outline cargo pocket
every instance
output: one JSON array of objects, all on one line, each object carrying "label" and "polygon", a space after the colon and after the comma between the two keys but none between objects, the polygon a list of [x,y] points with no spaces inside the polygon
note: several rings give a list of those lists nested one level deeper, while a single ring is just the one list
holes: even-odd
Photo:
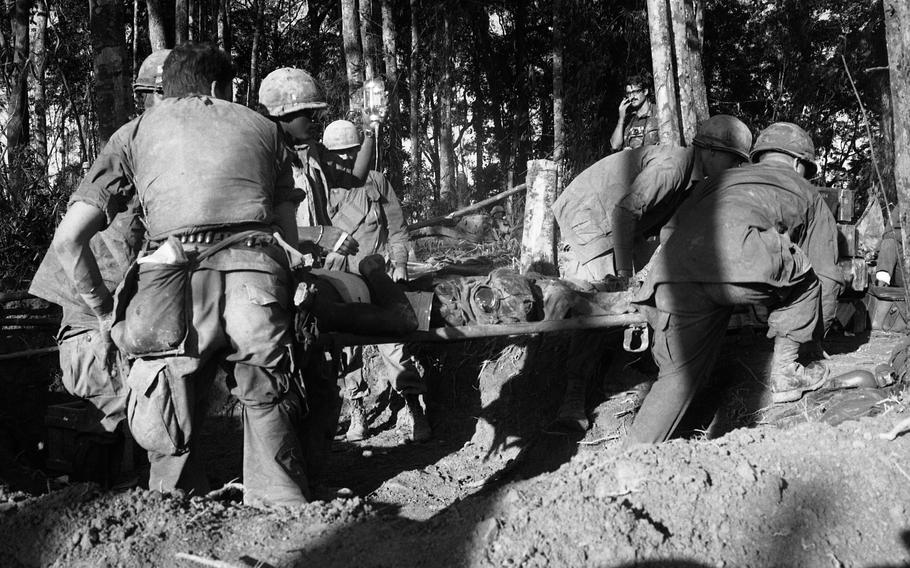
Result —
[{"label": "cargo pocket", "polygon": [[184,430],[179,423],[178,412],[166,362],[162,360],[137,360],[133,366],[128,379],[129,391],[127,409],[128,424],[136,442],[146,450],[166,455],[179,455],[185,453],[188,449]]}]

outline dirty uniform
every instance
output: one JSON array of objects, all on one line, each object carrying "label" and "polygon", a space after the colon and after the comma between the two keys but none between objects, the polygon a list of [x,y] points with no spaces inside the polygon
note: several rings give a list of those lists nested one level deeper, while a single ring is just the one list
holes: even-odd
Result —
[{"label": "dirty uniform", "polygon": [[[306,483],[295,424],[304,405],[293,373],[290,300],[291,284],[286,258],[271,236],[278,203],[301,201],[293,182],[290,159],[275,123],[240,105],[200,95],[166,99],[127,125],[104,148],[74,198],[98,207],[110,221],[137,195],[144,210],[149,241],[159,243],[168,236],[210,234],[213,242],[184,245],[190,258],[242,231],[251,237],[220,250],[190,269],[187,294],[190,326],[177,353],[159,356],[137,354],[127,382],[130,390],[128,417],[134,438],[150,452],[150,488],[164,490],[182,489],[199,493],[208,489],[198,458],[198,427],[204,415],[206,393],[219,366],[232,371],[231,392],[243,403],[245,501],[249,503],[294,504],[305,502]],[[139,264],[138,298],[155,265]],[[178,297],[170,289],[161,296],[161,304]]]},{"label": "dirty uniform", "polygon": [[635,237],[636,268],[641,268],[648,260],[645,238],[657,234],[683,201],[690,189],[699,180],[692,178],[695,162],[694,149],[662,146],[647,146],[611,155],[597,162],[575,177],[553,204],[553,210],[563,238],[570,247],[563,276],[567,278],[595,282],[615,273],[613,259],[613,212],[618,206],[638,220]]},{"label": "dirty uniform", "polygon": [[[394,190],[382,173],[371,170],[363,186],[350,189],[342,188],[332,188],[329,195],[329,213],[332,225],[340,228],[354,237],[360,245],[358,254],[345,257],[327,268],[346,271],[357,274],[360,261],[367,256],[379,253],[385,254],[392,264],[406,264],[408,259],[408,236],[400,203]],[[425,385],[405,345],[396,343],[376,346],[390,375],[389,383],[401,395],[419,395],[425,392]],[[369,394],[369,387],[363,375],[362,346],[356,346],[344,349],[345,396],[350,399],[363,398]]]},{"label": "dirty uniform", "polygon": [[623,143],[622,150],[635,149],[643,146],[654,145],[658,145],[660,140],[659,135],[659,125],[657,117],[653,112],[654,108],[652,104],[651,111],[647,114],[642,116],[637,113],[633,113],[626,118],[623,131]]},{"label": "dirty uniform", "polygon": [[[59,355],[63,386],[71,394],[87,401],[95,410],[95,415],[91,421],[90,432],[114,432],[125,417],[127,393],[125,381],[129,366],[127,359],[119,350],[113,349],[109,352],[100,332],[98,318],[66,276],[55,250],[51,248],[46,254],[33,279],[29,289],[30,294],[60,305],[62,309],[61,325],[56,337],[59,347]],[[106,230],[95,235],[89,243],[96,259],[106,288],[112,293],[120,282],[135,259],[143,242],[144,232],[138,200],[133,198],[127,205],[126,210],[115,217]],[[74,195],[71,199],[82,200],[83,186]]]},{"label": "dirty uniform", "polygon": [[659,377],[644,402],[629,433],[628,443],[653,443],[666,440],[675,429],[689,405],[710,376],[735,305],[761,304],[770,308],[768,337],[785,336],[800,344],[811,340],[820,318],[820,294],[819,275],[813,268],[814,255],[818,260],[818,273],[830,272],[831,247],[837,247],[828,231],[823,213],[830,213],[818,193],[794,170],[773,164],[758,164],[729,170],[697,188],[662,233],[662,247],[637,299],[643,304],[654,331],[652,354],[660,369]]}]

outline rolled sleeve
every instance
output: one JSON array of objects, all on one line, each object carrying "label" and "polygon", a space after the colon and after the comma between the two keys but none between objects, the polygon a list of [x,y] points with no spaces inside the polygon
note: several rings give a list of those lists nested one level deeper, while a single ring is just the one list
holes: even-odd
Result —
[{"label": "rolled sleeve", "polygon": [[94,206],[105,215],[105,227],[111,223],[116,215],[126,210],[135,192],[132,157],[129,143],[133,132],[138,124],[138,119],[120,128],[110,139],[89,170],[77,189],[70,198],[68,203],[81,202]]}]

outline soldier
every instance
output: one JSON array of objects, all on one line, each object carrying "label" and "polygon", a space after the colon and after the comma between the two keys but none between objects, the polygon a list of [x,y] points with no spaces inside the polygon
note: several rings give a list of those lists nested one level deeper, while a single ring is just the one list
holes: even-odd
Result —
[{"label": "soldier", "polygon": [[[329,254],[326,259],[325,268],[336,270],[355,271],[363,257],[380,252],[387,254],[391,264],[392,279],[398,282],[407,281],[408,237],[400,204],[392,187],[380,172],[370,171],[365,184],[360,184],[352,173],[361,143],[358,129],[350,121],[340,120],[328,125],[322,138],[336,184],[331,190],[329,197],[329,212],[332,224],[351,234],[360,244],[360,253],[355,255]],[[431,438],[430,428],[423,409],[421,398],[426,389],[421,376],[403,344],[382,344],[377,347],[390,376],[390,383],[393,389],[404,398],[406,405],[399,426],[408,440],[422,442]],[[349,441],[361,440],[369,435],[364,399],[370,392],[362,373],[362,349],[358,348],[345,350],[348,359],[345,371],[345,395],[351,403],[350,423],[346,436]]]},{"label": "soldier", "polygon": [[601,281],[610,276],[631,277],[635,267],[640,269],[647,261],[643,250],[644,238],[656,234],[674,212],[696,182],[747,160],[752,138],[748,127],[732,116],[716,115],[703,122],[689,148],[648,146],[606,157],[576,176],[554,203],[553,210],[562,235],[571,247],[564,277],[593,282]]},{"label": "soldier", "polygon": [[[553,210],[562,235],[570,246],[563,271],[564,278],[589,285],[611,279],[614,286],[625,288],[635,271],[646,264],[654,250],[653,243],[645,240],[656,235],[699,181],[711,177],[748,159],[752,136],[747,126],[733,116],[717,115],[702,122],[690,148],[646,146],[606,157],[585,170],[572,181],[554,203]],[[570,349],[567,390],[554,429],[587,430],[588,422],[584,408],[589,379],[596,371],[597,359],[589,354],[604,352],[597,333],[582,332],[574,335]]]},{"label": "soldier", "polygon": [[659,144],[659,131],[657,117],[650,99],[650,78],[644,75],[636,75],[628,78],[625,90],[625,95],[618,108],[618,120],[610,139],[611,149],[615,151],[638,148],[642,146]]},{"label": "soldier", "polygon": [[303,407],[298,380],[293,371],[290,299],[292,285],[287,258],[272,233],[276,232],[295,245],[294,211],[302,196],[294,187],[290,159],[276,125],[249,109],[230,102],[233,72],[229,57],[212,44],[183,44],[173,50],[164,64],[164,100],[117,131],[93,165],[71,202],[53,242],[65,271],[99,321],[102,332],[112,328],[113,303],[88,244],[93,235],[104,228],[134,195],[140,198],[151,248],[158,250],[137,263],[138,278],[126,281],[136,289],[113,333],[120,347],[136,357],[128,378],[130,427],[137,442],[148,450],[150,465],[149,488],[167,491],[178,489],[204,494],[209,488],[199,460],[196,431],[204,414],[204,398],[219,365],[232,369],[231,390],[243,404],[244,450],[243,478],[246,503],[293,506],[306,502],[307,486],[295,424]]},{"label": "soldier", "polygon": [[[129,367],[127,359],[111,343],[109,335],[102,334],[97,317],[62,272],[59,257],[51,247],[32,280],[29,293],[62,306],[61,326],[56,337],[58,343],[63,385],[69,393],[90,402],[95,412],[86,440],[87,450],[76,454],[87,462],[74,464],[75,476],[103,482],[107,480],[107,472],[96,461],[104,461],[104,433],[117,432],[125,417],[126,397],[125,379]],[[124,211],[117,214],[107,228],[92,238],[90,244],[98,265],[105,288],[112,293],[139,252],[145,236],[138,199],[133,198]],[[162,98],[162,65],[171,50],[158,50],[143,61],[133,86],[134,94],[144,102],[144,108],[149,109]],[[72,199],[78,199],[82,196],[77,192]]]},{"label": "soldier", "polygon": [[763,304],[770,309],[768,336],[775,339],[770,379],[771,399],[774,403],[794,401],[825,383],[828,371],[824,364],[801,365],[797,360],[799,345],[810,341],[820,319],[820,279],[839,279],[831,259],[836,258],[836,241],[828,222],[831,212],[805,179],[815,175],[814,146],[807,133],[793,123],[774,123],[760,133],[751,155],[754,165],[730,170],[698,187],[679,210],[674,223],[664,228],[661,248],[636,300],[645,305],[654,333],[652,353],[661,371],[637,416],[625,444],[663,442],[673,433],[688,407],[710,376],[734,305]]},{"label": "soldier", "polygon": [[[321,87],[309,74],[302,70],[293,68],[280,68],[270,73],[263,79],[259,89],[259,101],[268,116],[277,122],[283,133],[287,144],[294,154],[294,179],[297,186],[305,191],[306,196],[296,215],[300,242],[305,243],[309,242],[316,245],[318,254],[333,252],[344,254],[353,254],[357,252],[357,241],[333,226],[327,212],[328,191],[332,184],[328,178],[325,163],[325,149],[319,142],[322,116],[328,106]],[[365,140],[357,159],[353,173],[362,183],[366,178],[375,146],[371,129],[367,129]]]}]

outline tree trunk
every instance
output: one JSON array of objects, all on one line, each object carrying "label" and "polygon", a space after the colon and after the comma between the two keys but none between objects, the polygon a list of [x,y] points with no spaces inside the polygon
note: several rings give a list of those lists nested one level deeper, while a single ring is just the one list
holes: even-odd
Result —
[{"label": "tree trunk", "polygon": [[515,64],[514,91],[511,139],[510,164],[508,176],[508,187],[515,186],[515,179],[520,179],[525,175],[527,160],[527,152],[528,130],[530,125],[528,91],[527,81],[528,75],[528,69],[525,50],[527,11],[527,5],[523,2],[518,2],[515,6],[515,27],[513,31]]},{"label": "tree trunk", "polygon": [[658,113],[661,145],[678,146],[682,144],[679,107],[677,97],[676,73],[674,67],[672,47],[671,24],[667,0],[647,0],[655,100]]},{"label": "tree trunk", "polygon": [[404,193],[402,185],[400,140],[399,130],[400,126],[400,101],[398,79],[397,40],[397,32],[394,19],[394,13],[392,0],[382,0],[382,32],[386,82],[388,89],[388,100],[389,110],[387,131],[389,135],[390,146],[388,168],[390,181],[397,190],[401,191],[400,199]]},{"label": "tree trunk", "polygon": [[[910,227],[910,5],[904,0],[885,0],[883,4],[890,77],[891,100],[893,109],[894,159],[894,175],[900,214],[901,227]],[[910,275],[910,230],[903,230],[902,234],[904,275]],[[904,278],[905,293],[910,297],[910,278]]]},{"label": "tree trunk", "polygon": [[455,164],[452,125],[452,111],[454,63],[453,36],[453,10],[446,10],[443,19],[442,36],[442,54],[441,59],[442,75],[440,79],[437,98],[438,102],[440,127],[439,136],[440,192],[440,206],[445,209],[452,209],[453,205],[463,205],[457,202],[458,197],[455,190]]},{"label": "tree trunk", "polygon": [[11,176],[8,198],[17,198],[25,188],[26,178],[24,170],[29,142],[28,87],[27,83],[29,55],[29,13],[32,6],[32,0],[18,0],[7,6],[10,18],[13,49],[12,64],[9,69],[8,83],[9,87],[8,98],[8,110],[9,117],[6,127],[7,153]]},{"label": "tree trunk", "polygon": [[553,7],[553,115],[554,137],[553,159],[556,163],[560,172],[564,171],[562,164],[565,152],[564,111],[564,79],[563,64],[564,36],[563,28],[564,24],[563,5],[562,0],[553,0]]},{"label": "tree trunk", "polygon": [[373,11],[373,5],[372,0],[359,0],[359,17],[362,51],[364,66],[364,78],[367,82],[377,76],[378,67],[376,57]]},{"label": "tree trunk", "polygon": [[702,40],[697,29],[696,16],[702,9],[697,0],[669,0],[675,56],[676,80],[682,136],[683,143],[693,139],[697,131],[698,124],[707,117],[707,98],[701,59],[701,50]]},{"label": "tree trunk", "polygon": [[262,8],[260,0],[254,0],[252,7],[254,11],[254,30],[251,51],[248,87],[246,97],[246,105],[251,106],[253,101],[258,99],[258,60],[259,46],[262,33]]},{"label": "tree trunk", "polygon": [[172,44],[168,42],[167,28],[161,4],[161,0],[146,0],[146,4],[148,15],[148,32],[152,51],[156,51],[167,48]]},{"label": "tree trunk", "polygon": [[218,0],[217,25],[218,43],[219,47],[229,54],[231,53],[232,45],[230,15],[230,0]]},{"label": "tree trunk", "polygon": [[535,272],[547,275],[558,275],[554,215],[551,207],[556,197],[557,175],[557,163],[547,160],[531,160],[527,166],[525,213],[524,218],[520,261],[521,273]]},{"label": "tree trunk", "polygon": [[122,5],[119,0],[90,0],[91,11],[90,22],[94,59],[95,108],[104,110],[98,113],[99,142],[102,147],[114,132],[128,120],[132,110],[132,95],[129,85],[129,74],[125,53],[125,44]]},{"label": "tree trunk", "polygon": [[358,92],[362,87],[364,82],[363,55],[360,37],[360,30],[358,12],[355,0],[341,0],[343,45],[345,54],[349,99],[349,106],[350,110],[363,108],[362,92]]},{"label": "tree trunk", "polygon": [[189,41],[189,8],[188,4],[189,0],[176,0],[175,5],[175,46],[188,41]]},{"label": "tree trunk", "polygon": [[419,192],[422,160],[420,129],[420,102],[422,90],[419,71],[420,67],[419,30],[418,24],[419,6],[419,0],[410,0],[410,22],[411,42],[409,83],[410,107],[410,126],[411,163],[410,180],[412,192]]},{"label": "tree trunk", "polygon": [[35,115],[35,146],[37,151],[36,155],[42,168],[42,172],[46,181],[48,158],[47,135],[47,108],[45,82],[46,78],[46,51],[47,21],[48,13],[46,0],[37,0],[35,8],[35,31],[31,46],[32,50],[32,65],[35,77],[33,102]]}]

